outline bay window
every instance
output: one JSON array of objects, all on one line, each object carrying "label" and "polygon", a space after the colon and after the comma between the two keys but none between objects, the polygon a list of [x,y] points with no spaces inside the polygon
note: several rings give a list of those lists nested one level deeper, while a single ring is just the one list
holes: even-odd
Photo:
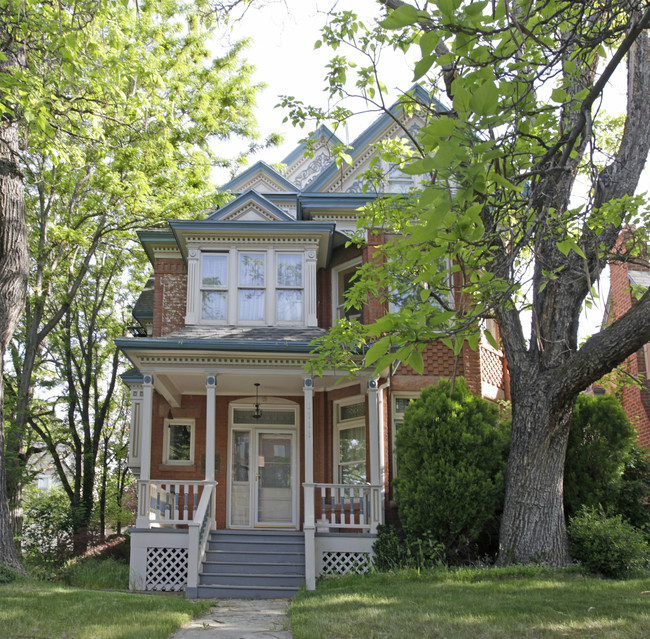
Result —
[{"label": "bay window", "polygon": [[224,253],[207,253],[202,255],[201,270],[201,318],[208,320],[226,321],[227,317],[228,282],[228,255]]},{"label": "bay window", "polygon": [[278,322],[303,322],[303,256],[298,253],[277,253],[276,305]]},{"label": "bay window", "polygon": [[239,278],[238,301],[238,320],[244,321],[262,322],[265,318],[265,253],[239,253]]}]

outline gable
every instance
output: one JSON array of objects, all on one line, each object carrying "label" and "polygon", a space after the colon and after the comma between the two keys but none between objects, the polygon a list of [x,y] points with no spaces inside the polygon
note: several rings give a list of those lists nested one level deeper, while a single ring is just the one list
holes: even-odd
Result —
[{"label": "gable", "polygon": [[264,162],[259,161],[220,187],[220,191],[229,191],[237,193],[244,193],[245,191],[254,190],[261,194],[284,193],[295,193],[299,190],[280,173],[275,169]]},{"label": "gable", "polygon": [[291,216],[289,212],[295,213],[295,196],[293,196],[293,202],[283,203],[289,209],[286,210],[254,190],[250,190],[243,193],[227,204],[215,211],[207,217],[207,221],[224,222],[267,222],[292,221],[296,218]]}]

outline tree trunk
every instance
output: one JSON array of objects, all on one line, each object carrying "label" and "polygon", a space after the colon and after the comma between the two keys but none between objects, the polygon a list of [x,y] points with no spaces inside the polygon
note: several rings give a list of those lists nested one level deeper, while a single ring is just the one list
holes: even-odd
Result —
[{"label": "tree trunk", "polygon": [[524,385],[518,379],[511,379],[513,390],[512,400],[513,420],[512,439],[506,478],[506,495],[500,533],[500,550],[497,564],[502,565],[521,563],[540,562],[555,566],[566,566],[570,561],[564,516],[563,495],[563,474],[573,401],[554,407],[548,389],[529,378]]},{"label": "tree trunk", "polygon": [[[0,125],[0,360],[0,372],[4,373],[4,353],[17,325],[25,305],[28,275],[27,240],[23,175],[19,166],[19,114],[6,114]],[[0,563],[22,569],[15,547],[10,520],[6,488],[4,446],[4,383],[0,380]],[[5,61],[0,61],[0,73],[10,73],[15,69],[24,69],[26,65],[25,51],[14,42],[8,33],[0,32],[3,45],[0,52],[4,55]]]}]

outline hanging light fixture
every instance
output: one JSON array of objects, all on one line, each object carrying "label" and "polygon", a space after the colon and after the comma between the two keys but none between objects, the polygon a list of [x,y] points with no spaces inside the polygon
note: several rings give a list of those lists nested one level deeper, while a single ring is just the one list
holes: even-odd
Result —
[{"label": "hanging light fixture", "polygon": [[259,401],[259,389],[260,383],[255,383],[256,391],[255,409],[254,410],[252,416],[255,419],[260,419],[262,416],[262,412],[260,408]]}]

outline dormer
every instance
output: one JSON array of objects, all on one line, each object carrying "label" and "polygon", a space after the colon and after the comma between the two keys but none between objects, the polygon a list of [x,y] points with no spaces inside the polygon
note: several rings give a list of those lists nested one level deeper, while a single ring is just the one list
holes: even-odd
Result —
[{"label": "dormer", "polygon": [[186,326],[276,326],[317,327],[316,306],[316,272],[327,264],[334,235],[334,223],[296,221],[271,201],[255,191],[249,190],[202,221],[171,221],[170,225],[187,266],[187,303],[185,319]]}]

